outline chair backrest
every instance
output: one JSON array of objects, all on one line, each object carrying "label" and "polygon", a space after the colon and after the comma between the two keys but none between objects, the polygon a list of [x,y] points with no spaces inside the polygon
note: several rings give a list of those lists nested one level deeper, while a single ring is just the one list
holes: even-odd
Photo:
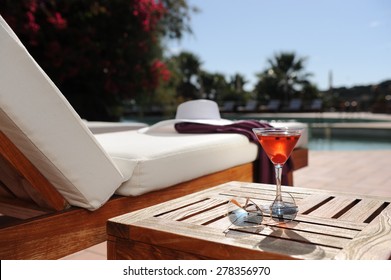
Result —
[{"label": "chair backrest", "polygon": [[281,105],[281,101],[276,99],[271,99],[273,100],[270,100],[267,106],[267,109],[271,111],[275,111],[279,110],[279,109]]},{"label": "chair backrest", "polygon": [[122,175],[111,159],[102,148],[77,114],[55,85],[34,60],[3,18],[0,15],[0,130],[57,189],[70,204],[93,210],[98,208],[107,201],[124,180]]},{"label": "chair backrest", "polygon": [[256,100],[250,100],[246,103],[245,110],[248,111],[256,111],[258,105],[258,101]]},{"label": "chair backrest", "polygon": [[315,110],[317,111],[322,109],[323,105],[323,101],[320,99],[314,99],[311,104],[310,110],[311,108],[311,110]]},{"label": "chair backrest", "polygon": [[230,112],[234,111],[235,105],[235,101],[225,101],[223,104],[223,108],[221,108],[221,111],[226,112]]},{"label": "chair backrest", "polygon": [[291,100],[289,104],[289,108],[288,109],[290,110],[297,111],[301,109],[302,107],[302,100],[297,98],[295,98]]}]

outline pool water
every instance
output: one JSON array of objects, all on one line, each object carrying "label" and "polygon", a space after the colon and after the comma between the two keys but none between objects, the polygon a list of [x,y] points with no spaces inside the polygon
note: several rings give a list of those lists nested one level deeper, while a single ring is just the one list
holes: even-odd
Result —
[{"label": "pool water", "polygon": [[[322,135],[312,135],[311,130],[312,125],[320,121],[320,119],[308,118],[298,118],[296,121],[307,123],[309,128],[309,141],[308,148],[311,150],[316,150],[320,151],[323,150],[327,151],[334,150],[391,150],[391,137],[371,137],[371,138],[352,136],[345,136],[341,138],[334,136],[329,138]],[[359,119],[354,119],[322,118],[321,122],[325,123],[342,122],[368,122],[368,123],[381,121],[380,120],[366,119],[367,120]],[[126,121],[133,121],[144,122],[151,125],[163,119],[160,117],[149,117],[141,119],[134,118],[123,120]],[[293,119],[291,118],[265,118],[261,118],[267,121],[288,121]],[[223,118],[233,119],[255,119],[244,116],[236,116],[233,118],[224,115]]]},{"label": "pool water", "polygon": [[[383,122],[390,122],[387,120],[366,119],[358,118],[354,119],[334,118],[324,118],[320,119],[312,118],[300,118],[295,121],[306,123],[308,126],[309,134],[308,150],[326,151],[339,150],[391,150],[391,132],[387,131],[386,133],[373,133],[363,130],[359,133],[355,132],[356,135],[348,135],[329,135],[324,131],[319,130],[319,128],[315,129],[316,132],[313,133],[313,126],[319,123],[347,123],[364,122],[368,123]],[[284,118],[275,119],[277,121],[289,121],[293,119]],[[273,121],[273,117],[269,119],[266,118],[267,121]]]}]

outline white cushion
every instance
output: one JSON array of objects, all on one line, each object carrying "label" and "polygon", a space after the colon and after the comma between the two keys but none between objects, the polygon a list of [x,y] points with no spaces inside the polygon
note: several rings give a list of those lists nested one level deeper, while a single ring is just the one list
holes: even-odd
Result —
[{"label": "white cushion", "polygon": [[138,122],[113,122],[93,121],[89,121],[83,120],[87,126],[93,134],[97,134],[115,132],[131,130],[137,130],[141,128],[148,126],[147,124]]},{"label": "white cushion", "polygon": [[[257,157],[259,145],[250,142],[247,137],[239,134],[222,134],[218,133],[204,134],[180,134],[175,131],[174,125],[177,121],[167,120],[136,131],[102,134],[96,135],[97,139],[113,159],[127,180],[121,186],[117,191],[118,194],[126,196],[130,195],[134,196],[167,187],[212,173],[243,164],[253,162]],[[306,125],[298,122],[279,122],[276,126],[284,126],[304,128],[303,138],[297,147],[306,147],[308,141]]]},{"label": "white cushion", "polygon": [[71,204],[93,210],[105,203],[123,181],[123,176],[106,153],[102,149],[84,123],[52,82],[29,54],[13,32],[0,15],[0,128],[11,140],[49,180]]},{"label": "white cushion", "polygon": [[141,131],[131,131],[96,135],[97,139],[113,159],[124,175],[129,178],[116,192],[122,195],[138,195],[170,186],[242,164],[254,161],[257,156],[258,146],[249,142],[245,136],[237,134],[179,134],[170,130],[166,131],[145,133]]},{"label": "white cushion", "polygon": [[[239,134],[180,134],[175,131],[174,125],[179,120],[166,120],[140,130],[96,135],[97,140],[112,158],[125,177],[125,181],[115,193],[126,196],[135,196],[161,189],[219,171],[246,163],[252,162],[257,158],[258,146],[252,143],[244,136]],[[276,127],[289,127],[304,128],[304,131],[296,147],[306,148],[308,144],[308,132],[307,125],[299,122],[273,122],[272,125]]]}]

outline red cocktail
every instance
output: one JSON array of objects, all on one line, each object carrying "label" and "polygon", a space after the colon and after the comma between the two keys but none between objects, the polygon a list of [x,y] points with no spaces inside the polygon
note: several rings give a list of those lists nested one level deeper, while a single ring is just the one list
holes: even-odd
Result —
[{"label": "red cocktail", "polygon": [[296,135],[282,134],[277,133],[273,134],[268,135],[268,134],[263,135],[261,134],[257,134],[258,139],[262,146],[264,150],[273,164],[279,164],[283,165],[289,157],[300,137],[300,134]]},{"label": "red cocktail", "polygon": [[282,197],[281,188],[281,180],[282,168],[292,152],[300,137],[303,129],[283,128],[255,128],[253,130],[264,150],[274,165],[276,176],[276,197],[270,208],[270,212],[273,219],[280,222],[285,222],[294,219],[298,210],[293,198],[289,195],[291,201],[284,201]]}]

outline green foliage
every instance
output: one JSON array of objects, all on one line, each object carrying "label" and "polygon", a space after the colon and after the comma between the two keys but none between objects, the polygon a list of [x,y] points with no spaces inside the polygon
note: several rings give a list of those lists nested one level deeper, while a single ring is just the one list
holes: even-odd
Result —
[{"label": "green foliage", "polygon": [[194,54],[187,52],[181,52],[181,53],[171,58],[171,64],[174,68],[178,78],[178,83],[176,86],[176,91],[177,95],[181,97],[185,100],[200,98],[200,92],[199,88],[198,79],[200,72],[201,63],[199,58]]},{"label": "green foliage", "polygon": [[73,0],[67,1],[55,0],[0,0],[0,12],[29,50],[32,55],[57,85],[81,116],[88,119],[117,119],[121,114],[121,101],[133,99],[142,104],[155,92],[157,88],[170,80],[170,73],[162,58],[162,50],[161,41],[165,38],[180,38],[183,32],[190,31],[188,7],[185,1],[161,0]]},{"label": "green foliage", "polygon": [[189,7],[186,0],[71,0],[67,1],[55,0],[0,0],[0,12],[24,43],[32,55],[52,79],[82,117],[91,120],[114,120],[122,117],[124,106],[135,105],[140,114],[152,107],[163,113],[171,114],[179,103],[189,99],[204,98],[215,100],[221,105],[226,101],[235,101],[237,105],[243,105],[250,99],[256,98],[261,103],[266,103],[270,98],[282,100],[286,103],[292,98],[312,99],[319,96],[318,90],[307,78],[311,75],[304,71],[306,59],[297,57],[295,53],[281,53],[268,60],[268,67],[258,75],[258,81],[253,92],[247,92],[244,87],[247,82],[244,76],[237,73],[227,79],[224,74],[208,72],[202,68],[202,60],[196,55],[189,52],[183,52],[168,58],[163,57],[164,44],[166,40],[181,39],[184,33],[191,33],[190,23],[190,12],[197,12],[196,8]]},{"label": "green foliage", "polygon": [[256,85],[255,90],[258,96],[258,100],[263,101],[270,99],[278,99],[284,101],[286,105],[291,98],[306,98],[310,99],[313,97],[317,96],[317,89],[315,85],[312,85],[308,79],[312,75],[304,71],[304,67],[306,59],[297,57],[295,53],[285,53],[283,52],[276,55],[267,61],[269,65],[265,70],[257,75],[259,80]]}]

